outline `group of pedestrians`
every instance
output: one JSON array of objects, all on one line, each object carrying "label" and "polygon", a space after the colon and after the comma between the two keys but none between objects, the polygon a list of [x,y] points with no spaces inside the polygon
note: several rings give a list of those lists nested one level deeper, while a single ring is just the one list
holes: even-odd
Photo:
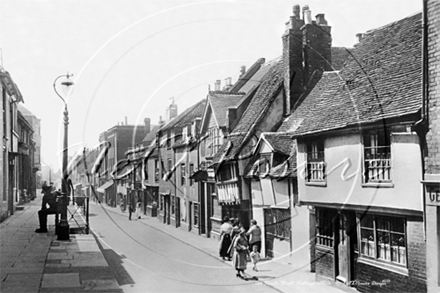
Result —
[{"label": "group of pedestrians", "polygon": [[[135,219],[141,219],[141,201],[137,202],[135,210]],[[129,220],[131,220],[133,211],[134,211],[132,206],[129,202],[128,204]]]},{"label": "group of pedestrians", "polygon": [[253,270],[257,272],[257,264],[260,259],[261,243],[261,230],[256,220],[251,220],[251,227],[247,232],[240,223],[239,219],[230,219],[229,217],[225,217],[223,223],[220,228],[220,234],[219,255],[224,260],[228,259],[233,261],[233,265],[237,272],[236,276],[246,280],[247,278],[244,272],[247,267],[248,257],[253,261]]}]

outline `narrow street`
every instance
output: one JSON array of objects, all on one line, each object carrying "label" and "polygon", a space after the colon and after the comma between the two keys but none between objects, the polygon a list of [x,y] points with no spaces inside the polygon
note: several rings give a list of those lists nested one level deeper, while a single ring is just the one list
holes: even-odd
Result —
[{"label": "narrow street", "polygon": [[[148,221],[157,221],[156,217],[152,218],[128,221],[128,214],[123,215],[105,210],[98,205],[90,204],[90,221],[93,232],[97,235],[103,248],[105,257],[115,272],[118,281],[125,292],[250,292],[277,292],[276,290],[254,281],[246,281],[235,277],[235,271],[231,266],[171,236],[148,225]],[[253,271],[249,266],[248,273]]]}]

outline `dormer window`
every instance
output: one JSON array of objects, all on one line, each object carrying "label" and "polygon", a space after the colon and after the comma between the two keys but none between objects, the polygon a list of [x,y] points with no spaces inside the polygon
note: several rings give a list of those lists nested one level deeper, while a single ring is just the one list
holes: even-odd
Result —
[{"label": "dormer window", "polygon": [[364,135],[363,139],[364,141],[364,173],[365,183],[372,183],[391,182],[391,154],[390,133],[382,131],[378,131],[374,132],[370,132]]},{"label": "dormer window", "polygon": [[307,158],[306,177],[306,181],[311,183],[316,182],[320,183],[325,182],[325,172],[324,147],[324,142],[321,140],[317,140],[311,141],[307,144]]}]

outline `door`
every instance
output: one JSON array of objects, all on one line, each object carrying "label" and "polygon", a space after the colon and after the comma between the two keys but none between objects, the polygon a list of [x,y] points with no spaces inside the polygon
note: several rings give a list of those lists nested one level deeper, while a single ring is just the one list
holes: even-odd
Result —
[{"label": "door", "polygon": [[175,200],[176,198],[175,209],[176,209],[175,214],[176,227],[180,227],[180,197],[177,197],[176,195]]},{"label": "door", "polygon": [[338,241],[336,250],[337,254],[337,274],[336,279],[341,282],[345,283],[349,280],[350,264],[349,249],[350,247],[349,242],[350,240],[348,236],[348,223],[346,215],[343,214],[339,214],[338,225]]},{"label": "door", "polygon": [[274,239],[275,231],[275,219],[271,209],[264,209],[264,237],[263,241],[264,241],[265,252],[267,257],[272,258],[274,257],[273,250]]}]

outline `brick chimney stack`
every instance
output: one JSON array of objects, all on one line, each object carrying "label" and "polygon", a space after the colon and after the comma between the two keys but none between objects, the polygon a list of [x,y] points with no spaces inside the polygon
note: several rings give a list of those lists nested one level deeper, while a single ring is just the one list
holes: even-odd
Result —
[{"label": "brick chimney stack", "polygon": [[174,102],[174,97],[172,97],[170,98],[171,102],[170,104],[166,109],[166,120],[167,122],[172,119],[176,117],[177,117],[178,113],[178,108],[176,104]]},{"label": "brick chimney stack", "polygon": [[[316,21],[311,21],[306,19],[305,24],[301,29],[303,34],[304,78],[304,84],[307,85],[311,78],[313,73],[317,70],[326,71],[332,71],[331,62],[331,44],[332,40],[331,35],[331,27],[328,25],[324,14],[316,14]],[[310,10],[305,12],[306,17],[311,14]]]},{"label": "brick chimney stack", "polygon": [[301,28],[304,24],[304,20],[300,18],[300,5],[293,5],[293,13],[286,25],[286,30],[282,37],[283,48],[283,52],[282,56],[283,60],[283,65],[285,69],[284,80],[284,87],[286,91],[285,108],[284,115],[289,115],[292,107],[297,98],[300,96],[303,91],[303,75],[302,42],[302,35]]},{"label": "brick chimney stack", "polygon": [[145,135],[147,135],[151,130],[151,119],[149,118],[145,118],[144,121],[145,131]]}]

